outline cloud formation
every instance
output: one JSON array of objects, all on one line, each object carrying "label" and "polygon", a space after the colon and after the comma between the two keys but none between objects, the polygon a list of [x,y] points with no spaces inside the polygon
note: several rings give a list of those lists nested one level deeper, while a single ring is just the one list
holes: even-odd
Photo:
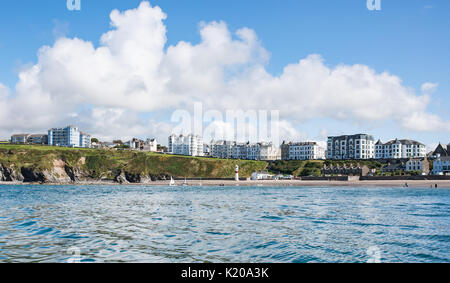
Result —
[{"label": "cloud formation", "polygon": [[168,17],[159,7],[152,7],[149,2],[143,1],[138,8],[122,12],[115,10],[110,13],[111,30],[101,35],[100,47],[79,38],[58,38],[53,46],[45,46],[39,49],[37,63],[19,72],[19,80],[13,93],[0,84],[0,134],[23,130],[44,129],[69,123],[78,124],[99,137],[111,137],[148,136],[162,130],[163,125],[170,130],[170,123],[140,120],[140,114],[157,111],[171,111],[175,109],[189,107],[195,102],[202,102],[205,109],[273,109],[280,110],[284,132],[294,137],[301,136],[291,124],[317,118],[331,118],[359,123],[366,122],[392,121],[408,130],[429,131],[450,131],[450,123],[427,111],[431,93],[438,85],[430,83],[424,84],[419,95],[403,84],[401,78],[388,73],[378,73],[366,65],[340,65],[333,67],[326,66],[322,57],[314,54],[285,67],[280,76],[272,76],[265,68],[270,56],[253,29],[243,28],[232,33],[224,22],[200,23],[201,41],[197,44],[182,41],[173,46],[166,46],[166,28],[163,21]]}]

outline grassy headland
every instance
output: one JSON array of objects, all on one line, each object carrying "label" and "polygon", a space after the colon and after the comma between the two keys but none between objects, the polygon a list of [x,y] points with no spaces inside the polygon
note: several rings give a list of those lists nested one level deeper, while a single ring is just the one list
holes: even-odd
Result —
[{"label": "grassy headland", "polygon": [[55,166],[63,164],[65,170],[80,172],[88,179],[113,179],[122,173],[130,180],[145,178],[155,178],[171,176],[181,178],[233,178],[235,165],[240,165],[240,176],[244,178],[251,176],[252,172],[259,170],[264,170],[268,163],[259,161],[229,160],[194,157],[177,156],[125,150],[109,150],[62,148],[46,146],[14,145],[0,145],[0,167],[11,168],[18,170],[26,169],[37,171],[54,171]]}]

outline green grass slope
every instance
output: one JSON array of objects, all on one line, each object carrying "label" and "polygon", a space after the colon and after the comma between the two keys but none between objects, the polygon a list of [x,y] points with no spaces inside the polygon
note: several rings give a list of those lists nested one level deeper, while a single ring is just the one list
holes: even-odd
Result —
[{"label": "green grass slope", "polygon": [[230,160],[164,155],[144,152],[107,150],[62,148],[46,146],[16,145],[0,145],[0,163],[7,167],[21,168],[22,167],[42,170],[51,169],[53,165],[54,160],[62,160],[69,166],[88,172],[90,178],[97,178],[102,177],[113,178],[120,171],[143,176],[158,175],[167,175],[180,178],[233,178],[235,165],[238,164],[240,168],[240,176],[244,178],[250,177],[252,172],[259,170],[264,170],[267,166],[267,162],[256,161]]}]

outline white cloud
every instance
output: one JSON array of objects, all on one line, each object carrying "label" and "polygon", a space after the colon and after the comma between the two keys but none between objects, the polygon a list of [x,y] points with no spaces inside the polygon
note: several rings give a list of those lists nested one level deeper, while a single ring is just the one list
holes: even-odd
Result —
[{"label": "white cloud", "polygon": [[418,95],[412,90],[404,85],[399,77],[388,73],[378,73],[366,65],[340,65],[333,67],[326,66],[321,55],[311,55],[293,64],[286,66],[280,76],[273,76],[264,69],[270,57],[253,30],[244,27],[232,34],[224,22],[200,23],[201,41],[197,44],[182,41],[166,48],[166,28],[163,22],[167,17],[162,10],[143,1],[138,8],[121,12],[114,10],[111,14],[111,30],[101,36],[100,46],[96,48],[93,43],[77,38],[58,38],[53,46],[44,46],[39,50],[37,63],[21,72],[13,95],[9,95],[0,87],[0,108],[4,117],[15,117],[0,119],[0,130],[44,129],[70,122],[84,127],[94,135],[102,137],[155,135],[160,132],[170,132],[171,124],[140,120],[139,114],[161,110],[169,112],[177,108],[189,107],[195,102],[202,102],[205,109],[259,109],[280,110],[282,120],[280,134],[285,140],[304,137],[292,125],[313,118],[343,119],[357,123],[388,121],[410,130],[427,131],[450,130],[450,122],[426,111],[432,92],[438,84],[426,83],[422,86],[422,95]]},{"label": "white cloud", "polygon": [[433,92],[438,88],[439,84],[435,83],[427,82],[423,84],[422,83],[421,89],[423,93],[428,94],[432,93]]}]

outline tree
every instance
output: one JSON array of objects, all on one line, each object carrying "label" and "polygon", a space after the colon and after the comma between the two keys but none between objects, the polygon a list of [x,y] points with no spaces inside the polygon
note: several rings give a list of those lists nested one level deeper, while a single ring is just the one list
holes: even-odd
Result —
[{"label": "tree", "polygon": [[96,138],[92,138],[91,141],[91,143],[99,143],[99,140]]}]

